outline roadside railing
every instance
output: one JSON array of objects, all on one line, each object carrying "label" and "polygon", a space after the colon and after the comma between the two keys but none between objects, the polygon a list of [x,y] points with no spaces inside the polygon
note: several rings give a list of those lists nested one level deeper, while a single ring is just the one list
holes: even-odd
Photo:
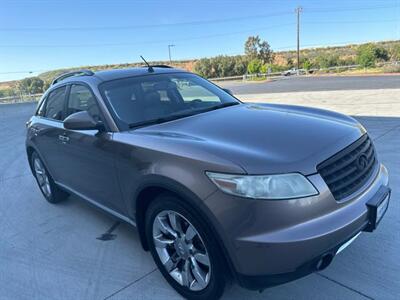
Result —
[{"label": "roadside railing", "polygon": [[39,101],[42,95],[42,93],[37,93],[39,94],[22,94],[4,97],[1,97],[0,100],[0,104],[18,103],[32,102],[36,102]]},{"label": "roadside railing", "polygon": [[247,80],[251,80],[255,78],[259,78],[266,77],[270,78],[274,77],[278,77],[282,76],[282,72],[276,72],[272,73],[264,73],[250,74],[246,74],[234,76],[224,77],[213,78],[209,78],[209,80],[214,81],[224,81],[237,80],[241,80],[245,81]]},{"label": "roadside railing", "polygon": [[[281,72],[260,73],[252,74],[248,74],[233,76],[212,78],[208,80],[215,81],[221,81],[240,80],[244,81],[253,80],[259,78],[278,78],[284,76],[286,70]],[[300,69],[299,75],[304,75],[320,73],[328,73],[333,72],[333,73],[345,71],[349,70],[362,69],[358,63],[353,65],[337,66],[325,68],[312,68],[307,70],[305,69]],[[376,63],[375,66],[378,67],[391,66],[395,67],[400,66],[400,61],[396,61],[394,62],[388,62]],[[289,74],[292,76],[299,76],[296,74]]]}]

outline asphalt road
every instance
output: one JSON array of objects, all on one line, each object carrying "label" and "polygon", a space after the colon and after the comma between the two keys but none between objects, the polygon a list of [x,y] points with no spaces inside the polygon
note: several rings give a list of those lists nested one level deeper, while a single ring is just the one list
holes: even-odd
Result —
[{"label": "asphalt road", "polygon": [[252,94],[273,93],[290,92],[313,91],[355,90],[388,89],[400,88],[400,75],[387,75],[383,76],[314,76],[306,76],[298,77],[294,76],[277,78],[277,80],[265,82],[248,82],[244,83],[239,81],[217,82],[217,84],[225,88],[232,90],[234,94]]},{"label": "asphalt road", "polygon": [[[24,146],[25,122],[33,112],[34,104],[0,105],[0,299],[41,299],[179,299],[178,295],[169,287],[155,266],[150,255],[142,250],[135,229],[123,223],[118,224],[115,219],[72,197],[58,205],[48,204],[43,198],[28,168]],[[370,132],[382,161],[389,169],[393,191],[390,209],[374,234],[364,233],[348,248],[335,258],[331,266],[323,272],[315,273],[297,281],[266,290],[261,294],[233,286],[226,293],[223,299],[398,299],[400,292],[400,224],[399,220],[400,170],[400,118],[388,117],[361,117],[360,120]],[[97,238],[112,230],[114,239],[105,242]]]}]

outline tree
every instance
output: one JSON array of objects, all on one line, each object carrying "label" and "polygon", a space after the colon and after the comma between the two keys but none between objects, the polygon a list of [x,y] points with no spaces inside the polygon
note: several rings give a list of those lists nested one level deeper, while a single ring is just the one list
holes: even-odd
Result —
[{"label": "tree", "polygon": [[30,92],[33,94],[41,93],[45,90],[43,90],[44,86],[44,81],[38,77],[33,77],[31,81],[30,87]]},{"label": "tree", "polygon": [[392,60],[399,61],[400,59],[400,44],[398,44],[394,46],[390,49],[390,55],[392,59]]},{"label": "tree", "polygon": [[400,44],[396,44],[398,45],[394,45],[390,50],[390,55],[392,60],[395,61],[400,61]]},{"label": "tree", "polygon": [[21,93],[26,94],[30,93],[31,94],[41,93],[45,90],[43,90],[44,86],[44,81],[38,77],[29,77],[31,78],[26,78],[18,82],[17,88]]},{"label": "tree", "polygon": [[250,59],[254,59],[257,58],[258,54],[258,45],[260,41],[260,39],[258,36],[254,37],[255,36],[249,36],[245,43],[245,55],[249,57]]},{"label": "tree", "polygon": [[223,77],[230,76],[233,72],[235,63],[233,58],[232,57],[220,55],[214,58],[214,62],[213,65],[218,77]]},{"label": "tree", "polygon": [[269,45],[267,41],[261,41],[261,40],[258,35],[256,36],[249,36],[245,43],[245,53],[249,58],[250,59],[256,59],[256,58],[261,60],[263,64],[270,63],[273,61],[273,52]]},{"label": "tree", "polygon": [[254,59],[249,62],[248,67],[247,69],[250,74],[255,74],[260,73],[261,68],[263,64],[262,63],[259,59]]},{"label": "tree", "polygon": [[375,53],[376,59],[379,60],[384,61],[388,61],[389,59],[389,53],[385,48],[381,47],[375,47],[374,51]]},{"label": "tree", "polygon": [[365,68],[369,67],[373,67],[375,64],[375,55],[373,49],[370,47],[364,47],[364,44],[362,47],[361,45],[357,51],[357,63],[363,67]]},{"label": "tree", "polygon": [[378,47],[375,45],[371,43],[367,44],[364,44],[358,47],[357,52],[357,63],[361,65],[361,66],[365,68],[368,67],[373,67],[377,61],[385,61],[389,60],[389,55],[388,51],[384,48],[382,47]]},{"label": "tree", "polygon": [[51,83],[50,81],[44,81],[43,89],[43,93],[45,91],[50,87]]},{"label": "tree", "polygon": [[204,77],[210,78],[231,76],[242,75],[246,72],[248,63],[248,58],[241,56],[224,56],[220,55],[212,58],[203,58],[196,62],[194,69],[197,73]]},{"label": "tree", "polygon": [[196,63],[194,68],[195,72],[204,77],[208,78],[212,77],[212,71],[211,60],[208,58],[203,58],[196,62]]},{"label": "tree", "polygon": [[240,56],[240,55],[235,57],[235,62],[232,76],[237,75],[242,75],[246,73],[247,71],[247,67],[249,63],[249,61],[247,57],[245,56]]}]

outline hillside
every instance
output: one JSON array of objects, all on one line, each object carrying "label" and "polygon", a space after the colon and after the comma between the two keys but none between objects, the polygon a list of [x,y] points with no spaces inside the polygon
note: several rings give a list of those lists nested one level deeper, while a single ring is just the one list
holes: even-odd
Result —
[{"label": "hillside", "polygon": [[[301,63],[308,61],[313,67],[322,68],[337,65],[351,65],[356,63],[357,50],[362,44],[351,44],[343,46],[334,46],[310,48],[300,50]],[[44,89],[46,89],[50,83],[56,76],[69,71],[80,69],[89,69],[95,71],[107,69],[128,68],[142,66],[143,62],[136,62],[134,63],[113,64],[90,66],[84,66],[69,68],[57,69],[39,74],[38,77],[44,81]],[[237,74],[229,74],[225,76],[236,75],[241,75],[246,72],[248,61],[244,55],[239,55],[234,57],[221,55],[210,59],[217,60],[215,65],[207,65],[207,63],[201,67],[208,69],[212,68],[217,69],[229,60],[228,64],[242,64],[234,67]],[[214,76],[199,71],[199,67],[206,59],[197,59],[193,60],[189,60],[173,61],[170,65],[169,61],[152,61],[151,64],[164,64],[194,72],[197,72],[206,77],[219,77],[222,75],[214,72]],[[296,60],[296,51],[293,50],[289,51],[279,51],[274,53],[274,59],[272,65],[273,71],[279,71],[293,67]],[[394,41],[385,41],[373,43],[376,46],[387,50],[390,56],[388,59],[392,61],[396,60],[400,60],[400,40]],[[21,81],[17,81],[0,82],[0,97],[9,94],[15,94],[15,89]]]},{"label": "hillside", "polygon": [[[37,76],[46,82],[51,81],[57,76],[63,73],[79,69],[88,69],[94,71],[98,71],[108,69],[118,69],[131,68],[141,66],[145,64],[142,62],[134,62],[136,63],[113,64],[102,65],[90,66],[83,66],[72,68],[67,68],[54,70],[42,73]],[[172,62],[172,64],[168,61],[154,61],[150,62],[151,64],[158,65],[156,64],[170,65],[174,67],[188,70],[193,72],[196,60],[183,60],[181,61],[176,61]]]}]

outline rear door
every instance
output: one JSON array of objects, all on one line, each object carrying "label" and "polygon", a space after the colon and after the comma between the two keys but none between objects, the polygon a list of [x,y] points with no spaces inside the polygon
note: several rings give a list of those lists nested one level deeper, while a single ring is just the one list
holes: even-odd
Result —
[{"label": "rear door", "polygon": [[[63,165],[64,179],[63,184],[88,200],[107,207],[115,211],[120,212],[124,211],[125,207],[121,198],[120,190],[116,176],[116,172],[114,162],[114,152],[112,136],[112,132],[100,132],[96,130],[67,130],[65,129],[63,133],[65,140],[63,147]],[[87,111],[96,121],[101,122],[105,121],[98,105],[97,100],[89,87],[83,84],[72,84],[70,89],[66,107],[66,117],[74,113],[81,111]]]},{"label": "rear door", "polygon": [[64,109],[67,91],[67,86],[62,86],[50,92],[39,109],[30,128],[32,135],[32,140],[51,175],[55,181],[63,181],[62,162],[62,155],[63,147],[62,138],[64,130],[63,127],[63,121],[65,116]]}]

